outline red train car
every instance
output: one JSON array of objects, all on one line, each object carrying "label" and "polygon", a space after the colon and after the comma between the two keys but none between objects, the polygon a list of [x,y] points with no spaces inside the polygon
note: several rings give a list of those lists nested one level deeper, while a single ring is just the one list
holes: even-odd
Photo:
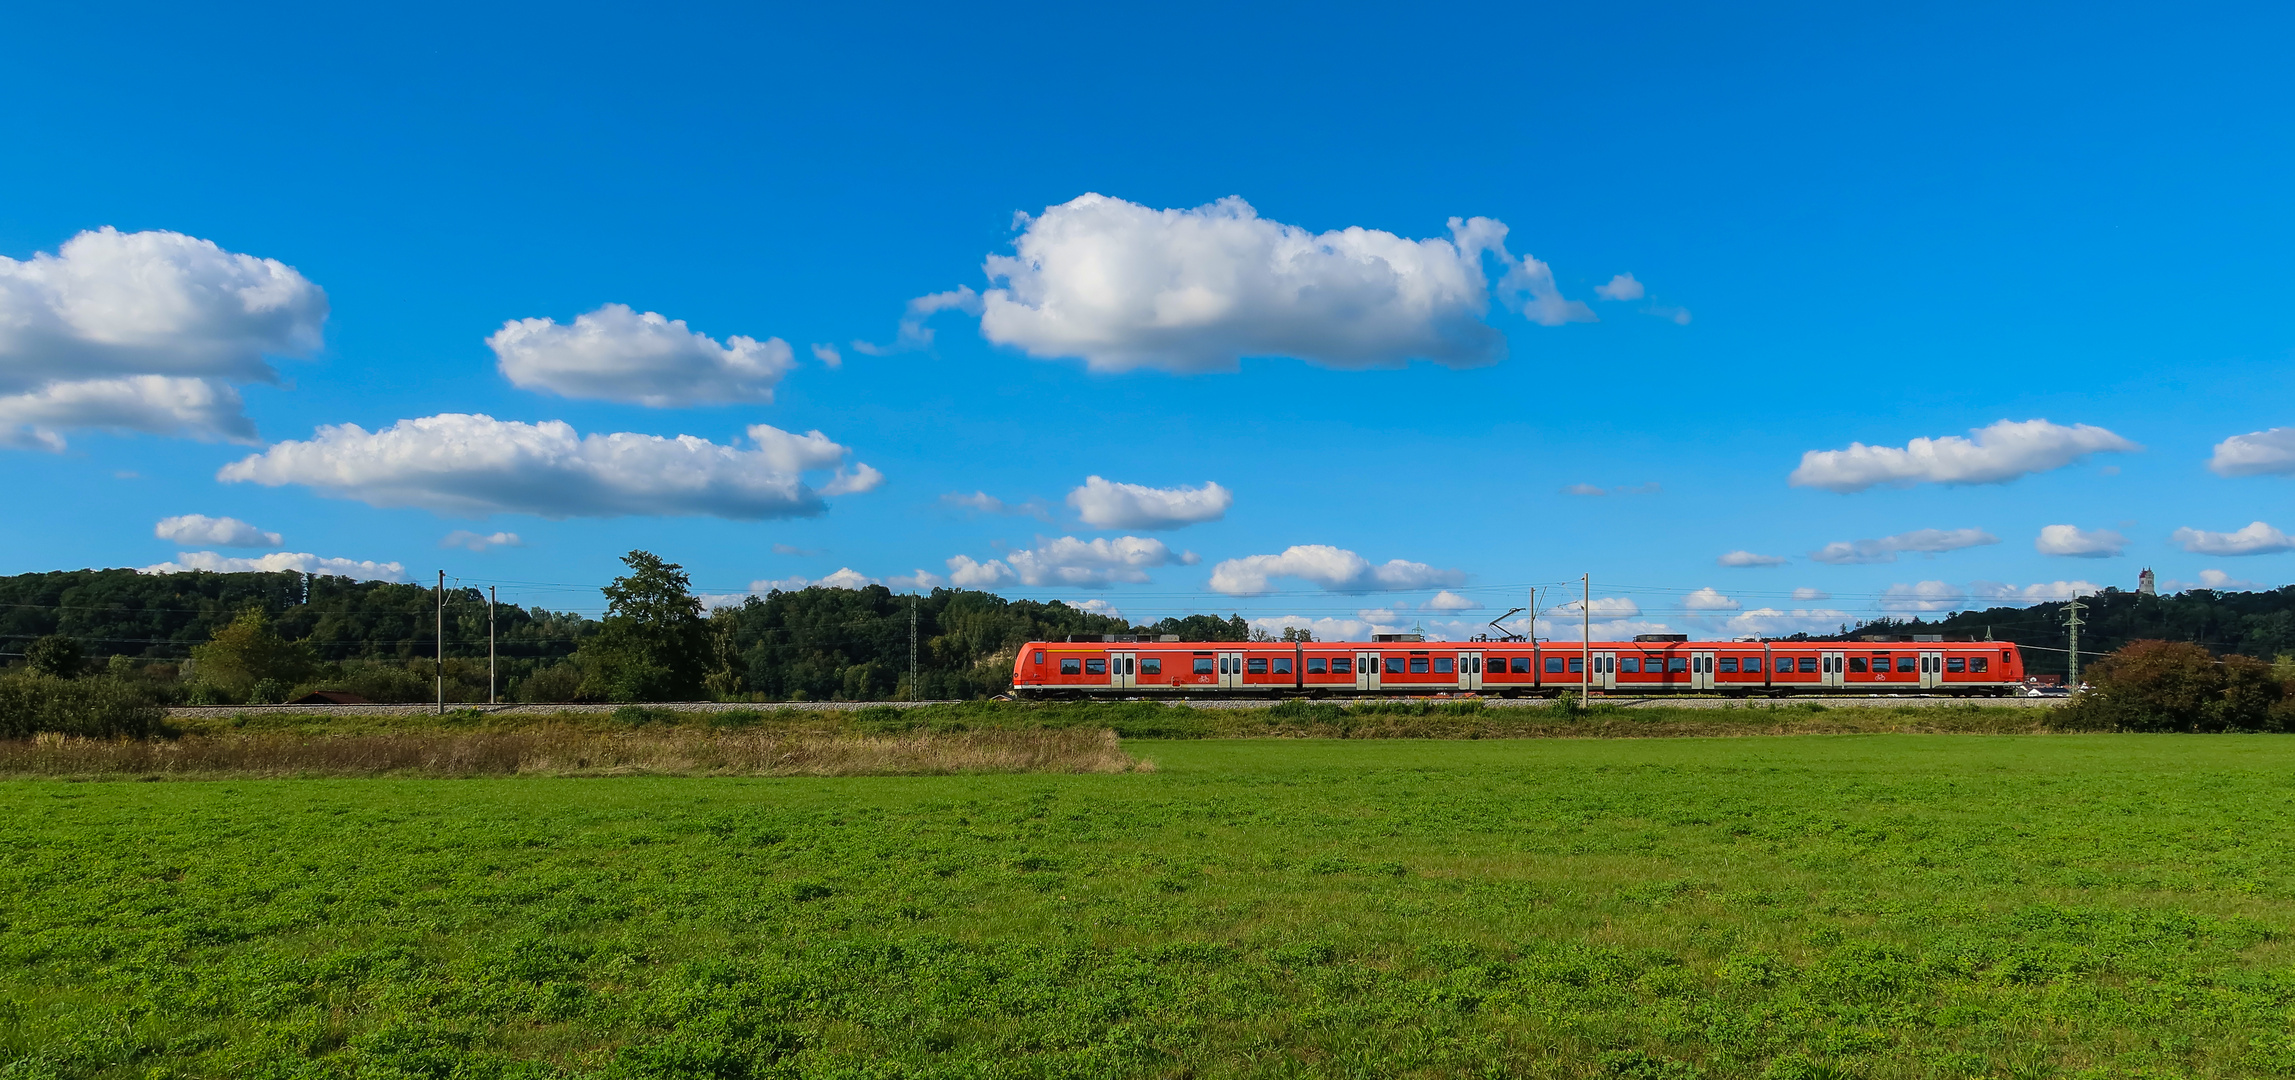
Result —
[{"label": "red train car", "polygon": [[1018,697],[1389,696],[1471,693],[1493,696],[1554,696],[1588,687],[1611,695],[1684,693],[1753,696],[1895,693],[2001,697],[2020,685],[2026,674],[2020,652],[2013,642],[1810,642],[1698,641],[1682,640],[1578,643],[1377,641],[1373,642],[1193,642],[1117,639],[1028,643],[1017,655],[1011,684]]}]

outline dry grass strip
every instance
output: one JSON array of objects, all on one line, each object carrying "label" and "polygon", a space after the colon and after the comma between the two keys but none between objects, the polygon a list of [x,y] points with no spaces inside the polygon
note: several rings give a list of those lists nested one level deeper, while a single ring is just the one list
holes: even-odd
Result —
[{"label": "dry grass strip", "polygon": [[0,777],[91,778],[438,777],[668,775],[681,776],[842,776],[977,773],[1113,773],[1154,771],[1153,763],[1125,754],[1110,729],[1000,730],[872,735],[811,732],[713,734],[692,732],[600,733],[575,730],[480,733],[416,733],[320,736],[263,735],[108,741],[51,735],[0,743]]}]

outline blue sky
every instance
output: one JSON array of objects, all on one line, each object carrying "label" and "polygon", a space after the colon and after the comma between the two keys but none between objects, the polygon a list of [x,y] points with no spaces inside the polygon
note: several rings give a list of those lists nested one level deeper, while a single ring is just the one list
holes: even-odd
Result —
[{"label": "blue sky", "polygon": [[[1102,602],[1136,619],[1207,610],[1344,631],[1415,625],[1453,635],[1526,600],[1526,585],[1592,574],[1611,628],[1759,634],[2135,582],[2288,583],[2290,438],[2290,128],[2283,10],[2107,7],[1764,8],[1026,7],[798,11],[416,7],[380,11],[55,5],[17,17],[12,103],[0,123],[0,432],[19,511],[0,518],[0,571],[337,558],[503,586],[505,598],[585,610],[633,546],[683,562],[713,594],[774,582],[968,576],[1007,594]],[[951,294],[915,335],[897,336],[912,299]],[[440,546],[457,531],[509,544]]]}]

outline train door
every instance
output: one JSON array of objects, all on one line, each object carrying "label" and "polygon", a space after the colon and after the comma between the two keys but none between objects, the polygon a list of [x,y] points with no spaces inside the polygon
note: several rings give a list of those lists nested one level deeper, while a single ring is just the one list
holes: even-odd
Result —
[{"label": "train door", "polygon": [[1244,686],[1243,674],[1244,668],[1244,653],[1239,652],[1222,652],[1220,656],[1221,688],[1226,689],[1238,689]]},{"label": "train door", "polygon": [[1595,689],[1613,690],[1617,689],[1617,653],[1610,651],[1594,652],[1591,661],[1593,665],[1592,678]]},{"label": "train door", "polygon": [[1457,655],[1458,688],[1462,690],[1479,690],[1483,685],[1482,667],[1484,654],[1477,652],[1462,652]]},{"label": "train door", "polygon": [[1711,652],[1692,652],[1691,657],[1691,690],[1711,690],[1715,688],[1715,654]]},{"label": "train door", "polygon": [[1356,655],[1357,687],[1358,691],[1375,691],[1380,688],[1379,673],[1379,655],[1375,653],[1360,653]]},{"label": "train door", "polygon": [[1111,688],[1128,689],[1136,687],[1137,661],[1136,653],[1124,652],[1110,653],[1110,684]]},{"label": "train door", "polygon": [[1844,653],[1836,651],[1821,652],[1822,686],[1837,688],[1846,686]]},{"label": "train door", "polygon": [[1919,666],[1920,684],[1923,689],[1935,688],[1943,684],[1943,653],[1935,651],[1925,651],[1920,654]]}]

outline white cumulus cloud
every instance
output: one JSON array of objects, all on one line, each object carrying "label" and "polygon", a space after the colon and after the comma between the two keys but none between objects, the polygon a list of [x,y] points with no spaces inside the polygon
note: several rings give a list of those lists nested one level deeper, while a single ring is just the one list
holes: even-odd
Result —
[{"label": "white cumulus cloud", "polygon": [[978,316],[982,309],[982,298],[969,287],[960,287],[955,290],[918,297],[909,301],[895,342],[888,345],[879,345],[859,340],[850,343],[855,350],[867,355],[884,356],[929,348],[934,340],[934,331],[926,324],[932,315],[945,310],[958,310]]},{"label": "white cumulus cloud", "polygon": [[2279,427],[2230,437],[2215,446],[2209,465],[2212,471],[2227,477],[2295,473],[2295,427]]},{"label": "white cumulus cloud", "polygon": [[279,533],[262,530],[247,522],[234,518],[191,514],[168,517],[160,520],[155,527],[155,536],[180,544],[246,548],[278,546],[283,539]]},{"label": "white cumulus cloud", "polygon": [[1423,605],[1424,609],[1443,611],[1459,611],[1477,609],[1483,606],[1479,602],[1446,589],[1440,591]]},{"label": "white cumulus cloud", "polygon": [[1846,493],[1860,491],[1879,485],[1906,486],[1926,482],[1952,485],[2002,483],[2025,475],[2064,467],[2098,452],[2135,452],[2142,447],[2104,428],[2083,424],[2064,426],[2041,419],[2019,422],[2003,420],[1971,432],[1974,437],[1915,438],[1902,448],[1853,443],[1846,450],[1808,451],[1789,478],[1789,484]]},{"label": "white cumulus cloud", "polygon": [[946,586],[949,582],[947,578],[919,568],[906,575],[898,575],[887,577],[884,583],[894,589],[925,592]]},{"label": "white cumulus cloud", "polygon": [[311,440],[283,442],[220,469],[219,480],[279,486],[293,484],[383,507],[420,507],[442,514],[474,516],[514,511],[552,518],[634,515],[704,515],[743,520],[808,516],[824,510],[820,494],[802,480],[804,472],[837,469],[823,492],[864,490],[882,477],[864,464],[844,472],[849,450],[816,431],[798,435],[765,425],[749,426],[750,449],[683,435],[673,438],[631,433],[582,435],[561,420],[530,424],[475,414],[443,414],[407,420],[373,433],[351,424],[320,427]]},{"label": "white cumulus cloud", "polygon": [[186,436],[204,441],[258,442],[253,422],[244,415],[242,397],[236,389],[218,380],[154,375],[50,382],[22,393],[0,396],[0,445],[59,452],[66,448],[64,429],[100,429]]},{"label": "white cumulus cloud", "polygon": [[1838,565],[1845,565],[1895,562],[1900,553],[1937,553],[1999,543],[1998,537],[1982,530],[1971,528],[1944,530],[1930,528],[1916,530],[1887,537],[1830,543],[1809,555],[1815,561]]},{"label": "white cumulus cloud", "polygon": [[991,559],[984,562],[977,561],[966,555],[957,555],[946,560],[950,582],[959,588],[988,589],[1014,579],[1014,574],[1010,566],[1001,560]]},{"label": "white cumulus cloud", "polygon": [[2019,586],[2011,584],[1985,581],[1971,582],[1970,591],[1976,598],[2001,604],[2020,605],[2066,600],[2101,592],[2101,586],[2083,580],[2075,581],[2059,581]]},{"label": "white cumulus cloud", "polygon": [[1879,605],[1884,609],[1903,612],[1927,612],[1945,610],[1956,607],[1968,598],[1967,593],[1958,587],[1942,581],[1929,580],[1911,584],[1892,584],[1884,593]]},{"label": "white cumulus cloud", "polygon": [[175,560],[141,568],[140,573],[163,574],[197,571],[225,573],[297,571],[301,573],[395,582],[405,580],[404,565],[398,562],[380,562],[321,557],[308,553],[279,552],[250,558],[225,556],[212,551],[178,552]]},{"label": "white cumulus cloud", "polygon": [[[1628,597],[1597,597],[1592,600],[1590,606],[1591,616],[1596,620],[1625,620],[1639,616],[1642,612],[1637,602]],[[1548,610],[1544,614],[1576,618],[1580,616],[1581,610],[1589,606],[1583,600],[1571,600]]]},{"label": "white cumulus cloud", "polygon": [[492,547],[524,547],[524,542],[517,533],[501,531],[490,534],[482,534],[467,530],[453,530],[439,542],[440,548],[460,548],[475,552],[481,552]]},{"label": "white cumulus cloud", "polygon": [[1759,554],[1744,550],[1737,550],[1726,553],[1716,559],[1717,564],[1724,567],[1745,568],[1778,566],[1787,564],[1789,560],[1784,557]]},{"label": "white cumulus cloud", "polygon": [[1420,589],[1460,584],[1465,578],[1462,572],[1399,559],[1376,565],[1353,551],[1327,545],[1296,545],[1279,554],[1256,555],[1222,561],[1215,566],[1209,582],[1210,589],[1230,596],[1255,595],[1269,591],[1270,579],[1281,577],[1303,579],[1331,592],[1349,593]]},{"label": "white cumulus cloud", "polygon": [[1621,273],[1614,276],[1608,283],[1595,287],[1594,292],[1603,299],[1617,301],[1631,301],[1643,298],[1646,290],[1644,284],[1635,279],[1631,273]]},{"label": "white cumulus cloud", "polygon": [[1100,615],[1113,618],[1121,618],[1123,613],[1109,601],[1101,598],[1093,598],[1069,605],[1086,613]]},{"label": "white cumulus cloud", "polygon": [[1723,621],[1722,632],[1728,638],[1757,637],[1782,637],[1797,633],[1816,634],[1832,633],[1853,620],[1843,611],[1820,608],[1796,608],[1788,610],[1765,606],[1740,612]]},{"label": "white cumulus cloud", "polygon": [[276,379],[265,355],[298,356],[318,349],[328,308],[324,292],[285,263],[225,251],[210,241],[166,231],[124,233],[108,228],[76,235],[54,254],[39,253],[23,261],[0,257],[0,390],[23,390],[51,382],[147,374],[263,382]]},{"label": "white cumulus cloud", "polygon": [[2295,550],[2295,541],[2285,533],[2261,521],[2256,521],[2233,532],[2213,532],[2183,527],[2176,530],[2169,538],[2189,553],[2225,556],[2243,556],[2269,554]]},{"label": "white cumulus cloud", "polygon": [[2065,557],[2088,558],[2116,557],[2122,554],[2128,541],[2122,534],[2108,529],[2084,530],[2069,524],[2045,525],[2036,538],[2035,549],[2042,554]]},{"label": "white cumulus cloud", "polygon": [[[1150,580],[1146,570],[1167,565],[1191,564],[1199,560],[1192,553],[1174,552],[1160,540],[1134,536],[1085,540],[1070,536],[1047,540],[1040,538],[1035,548],[1010,551],[1002,561],[1023,585],[1099,586],[1113,582],[1142,583]],[[952,561],[952,578],[958,570]]]},{"label": "white cumulus cloud", "polygon": [[2219,569],[2203,569],[2199,573],[2197,582],[2168,581],[2161,587],[2167,591],[2187,591],[2191,589],[2204,589],[2216,591],[2248,591],[2266,588],[2263,582],[2241,579]]},{"label": "white cumulus cloud", "polygon": [[762,341],[742,336],[729,337],[724,344],[688,328],[687,323],[652,312],[639,313],[624,304],[608,303],[563,326],[546,317],[512,320],[487,339],[502,374],[518,387],[572,397],[636,403],[656,407],[732,402],[771,403],[775,386],[794,365],[791,346],[777,337]]},{"label": "white cumulus cloud", "polygon": [[1233,503],[1232,492],[1213,481],[1197,487],[1154,488],[1136,484],[1112,482],[1094,474],[1083,485],[1071,490],[1065,500],[1085,524],[1104,529],[1171,529],[1193,524],[1220,520]]},{"label": "white cumulus cloud", "polygon": [[1683,602],[1684,608],[1691,611],[1732,611],[1743,607],[1740,602],[1710,587],[1704,587],[1685,595]]},{"label": "white cumulus cloud", "polygon": [[54,450],[63,447],[62,428],[99,428],[250,442],[255,436],[231,382],[273,382],[277,377],[266,356],[304,356],[318,349],[328,308],[324,291],[282,262],[226,251],[210,241],[166,231],[123,233],[109,227],[79,234],[58,249],[21,261],[0,256],[0,444]]},{"label": "white cumulus cloud", "polygon": [[1792,592],[1792,597],[1795,601],[1806,602],[1830,599],[1830,594],[1822,590],[1810,587],[1797,587]]},{"label": "white cumulus cloud", "polygon": [[[1012,256],[990,256],[984,269],[997,286],[980,295],[982,333],[988,340],[1041,357],[1082,357],[1093,371],[1122,371],[1145,367],[1180,372],[1234,370],[1245,356],[1289,356],[1338,368],[1399,367],[1416,358],[1458,367],[1492,364],[1506,355],[1505,336],[1485,321],[1492,295],[1544,326],[1594,318],[1584,304],[1563,299],[1546,264],[1507,252],[1504,224],[1487,218],[1450,219],[1450,237],[1415,240],[1361,227],[1317,233],[1265,219],[1239,197],[1192,209],[1157,209],[1090,193],[1027,220]],[[1495,289],[1483,273],[1485,255],[1507,267]]]}]

